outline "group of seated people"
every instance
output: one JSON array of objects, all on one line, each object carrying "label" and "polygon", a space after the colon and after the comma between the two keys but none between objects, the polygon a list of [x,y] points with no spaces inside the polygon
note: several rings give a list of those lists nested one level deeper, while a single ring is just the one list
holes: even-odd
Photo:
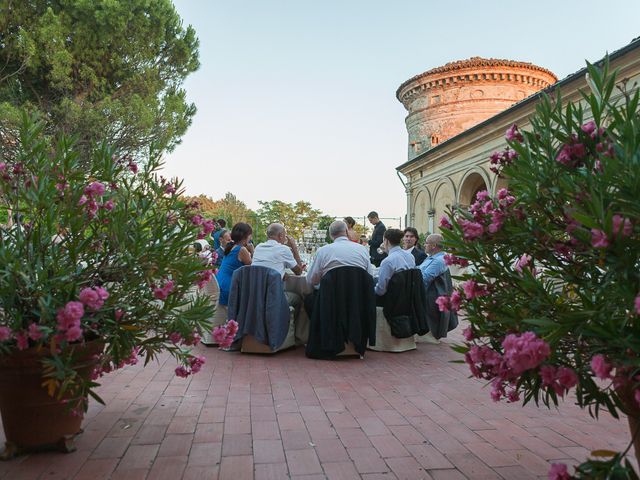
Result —
[{"label": "group of seated people", "polygon": [[[363,245],[358,235],[353,233],[353,226],[339,220],[329,225],[329,235],[333,242],[318,249],[314,260],[306,274],[305,281],[309,285],[311,293],[302,298],[299,294],[283,289],[289,306],[293,307],[296,317],[303,305],[307,314],[311,318],[321,282],[328,272],[343,267],[354,267],[367,273],[372,278],[371,287],[375,305],[384,306],[390,281],[397,272],[418,268],[425,288],[429,289],[431,282],[449,270],[444,261],[442,249],[443,238],[437,234],[428,235],[424,251],[418,247],[418,233],[412,226],[403,231],[398,229],[386,229],[382,232],[382,243],[376,249],[377,257],[371,257],[372,243],[368,241],[369,250]],[[284,282],[286,275],[302,275],[306,268],[301,259],[296,242],[287,232],[283,224],[273,223],[266,228],[267,240],[254,247],[251,240],[253,232],[251,226],[245,223],[237,223],[230,231],[223,229],[217,231],[213,239],[219,244],[213,248],[218,255],[214,262],[219,266],[216,276],[220,292],[218,303],[223,306],[228,305],[234,272],[244,266],[250,265],[264,267],[275,270]],[[379,268],[373,267],[377,263]]]}]

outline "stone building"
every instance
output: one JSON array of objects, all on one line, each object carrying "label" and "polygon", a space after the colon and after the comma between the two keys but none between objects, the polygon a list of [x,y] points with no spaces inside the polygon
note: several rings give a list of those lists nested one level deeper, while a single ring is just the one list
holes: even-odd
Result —
[{"label": "stone building", "polygon": [[[493,193],[507,184],[489,171],[489,155],[507,146],[503,135],[514,122],[523,130],[529,129],[528,117],[535,112],[535,107],[543,92],[553,95],[560,88],[564,101],[581,101],[580,90],[588,89],[585,68],[557,82],[554,73],[533,64],[506,60],[476,58],[450,63],[423,73],[403,83],[395,94],[408,111],[406,120],[409,142],[408,161],[396,168],[406,178],[407,212],[406,224],[416,227],[421,233],[438,231],[439,219],[452,204],[470,205],[477,191],[486,189]],[[618,79],[632,82],[640,80],[640,37],[610,55],[611,68],[619,70]]]}]

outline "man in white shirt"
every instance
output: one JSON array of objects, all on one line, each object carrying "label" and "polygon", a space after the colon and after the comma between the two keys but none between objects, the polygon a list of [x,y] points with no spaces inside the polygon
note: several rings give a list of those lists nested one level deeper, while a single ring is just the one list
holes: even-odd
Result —
[{"label": "man in white shirt", "polygon": [[362,268],[367,271],[370,275],[373,275],[373,268],[369,258],[369,254],[365,247],[357,243],[350,241],[347,235],[347,226],[345,222],[341,221],[334,221],[329,228],[329,235],[333,239],[333,243],[322,247],[318,250],[313,264],[306,277],[308,284],[314,287],[319,286],[322,277],[329,271],[335,268],[346,266],[354,266]]},{"label": "man in white shirt", "polygon": [[[303,267],[295,240],[286,234],[286,229],[282,224],[274,223],[268,226],[266,231],[268,240],[256,246],[252,260],[252,266],[261,266],[271,268],[277,271],[283,279],[287,268],[291,269],[296,275],[300,275],[303,271]],[[285,291],[290,306],[294,307],[296,311],[296,315],[302,303],[302,298],[296,293]]]},{"label": "man in white shirt", "polygon": [[379,271],[379,276],[375,288],[376,300],[381,305],[381,298],[387,291],[388,284],[394,274],[400,271],[415,268],[415,258],[409,250],[403,250],[400,246],[404,233],[398,229],[389,229],[384,232],[383,248],[389,255],[382,260]]}]

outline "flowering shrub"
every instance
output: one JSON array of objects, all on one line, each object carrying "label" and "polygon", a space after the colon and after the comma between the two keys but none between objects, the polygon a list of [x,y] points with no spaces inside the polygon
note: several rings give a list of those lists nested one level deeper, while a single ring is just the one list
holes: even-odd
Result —
[{"label": "flowering shrub", "polygon": [[212,336],[214,340],[219,346],[219,348],[224,349],[230,348],[233,343],[239,327],[235,320],[229,320],[223,325],[214,328]]},{"label": "flowering shrub", "polygon": [[[208,297],[190,292],[211,279],[211,270],[188,249],[194,240],[210,231],[212,222],[201,218],[194,222],[195,206],[178,199],[182,184],[159,177],[160,160],[153,155],[145,165],[136,165],[131,158],[114,158],[106,145],[96,148],[91,158],[79,158],[72,141],[63,137],[54,145],[42,135],[42,124],[25,116],[20,133],[11,141],[18,147],[14,156],[0,159],[0,205],[23,217],[22,224],[0,230],[0,355],[33,347],[43,347],[52,354],[45,360],[45,383],[50,393],[69,400],[73,408],[86,408],[86,394],[92,394],[99,376],[143,358],[149,363],[160,351],[169,351],[181,365],[175,373],[183,376],[199,371],[205,359],[191,355],[189,347],[197,344],[213,312]],[[90,378],[84,378],[75,370],[78,362],[66,345],[88,342],[92,340],[104,343],[103,353],[98,356]]]},{"label": "flowering shrub", "polygon": [[[616,75],[588,66],[591,92],[584,94],[590,117],[581,105],[543,99],[531,121],[532,131],[521,131],[514,124],[506,133],[508,148],[491,156],[492,169],[509,182],[509,188],[499,190],[495,196],[480,191],[470,208],[457,207],[440,224],[449,251],[447,264],[471,265],[455,295],[438,299],[439,308],[464,309],[471,326],[463,332],[467,344],[457,349],[463,353],[473,376],[491,381],[491,398],[554,405],[571,392],[577,403],[596,417],[602,407],[617,418],[621,412],[627,415],[638,455],[639,451],[640,383],[640,114],[638,88],[622,89],[622,96],[612,101]],[[578,467],[573,477],[564,465],[555,465],[549,478],[635,478],[622,454],[599,451],[600,460],[591,460]],[[606,477],[611,471],[623,476]]]}]

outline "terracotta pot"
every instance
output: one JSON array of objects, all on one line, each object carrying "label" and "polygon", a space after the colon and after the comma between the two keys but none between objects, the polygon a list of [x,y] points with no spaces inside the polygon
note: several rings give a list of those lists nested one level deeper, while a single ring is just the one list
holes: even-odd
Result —
[{"label": "terracotta pot", "polygon": [[[34,347],[23,351],[18,351],[8,355],[0,355],[0,412],[7,442],[3,458],[11,458],[17,454],[30,451],[59,450],[67,452],[75,450],[72,440],[81,431],[82,413],[75,415],[70,413],[64,403],[49,395],[43,385],[43,368],[42,359],[47,357],[49,351],[45,348],[38,349]],[[104,342],[92,341],[82,345],[70,346],[80,354],[79,374],[88,377],[91,369],[96,363],[93,357],[104,349]]]}]

